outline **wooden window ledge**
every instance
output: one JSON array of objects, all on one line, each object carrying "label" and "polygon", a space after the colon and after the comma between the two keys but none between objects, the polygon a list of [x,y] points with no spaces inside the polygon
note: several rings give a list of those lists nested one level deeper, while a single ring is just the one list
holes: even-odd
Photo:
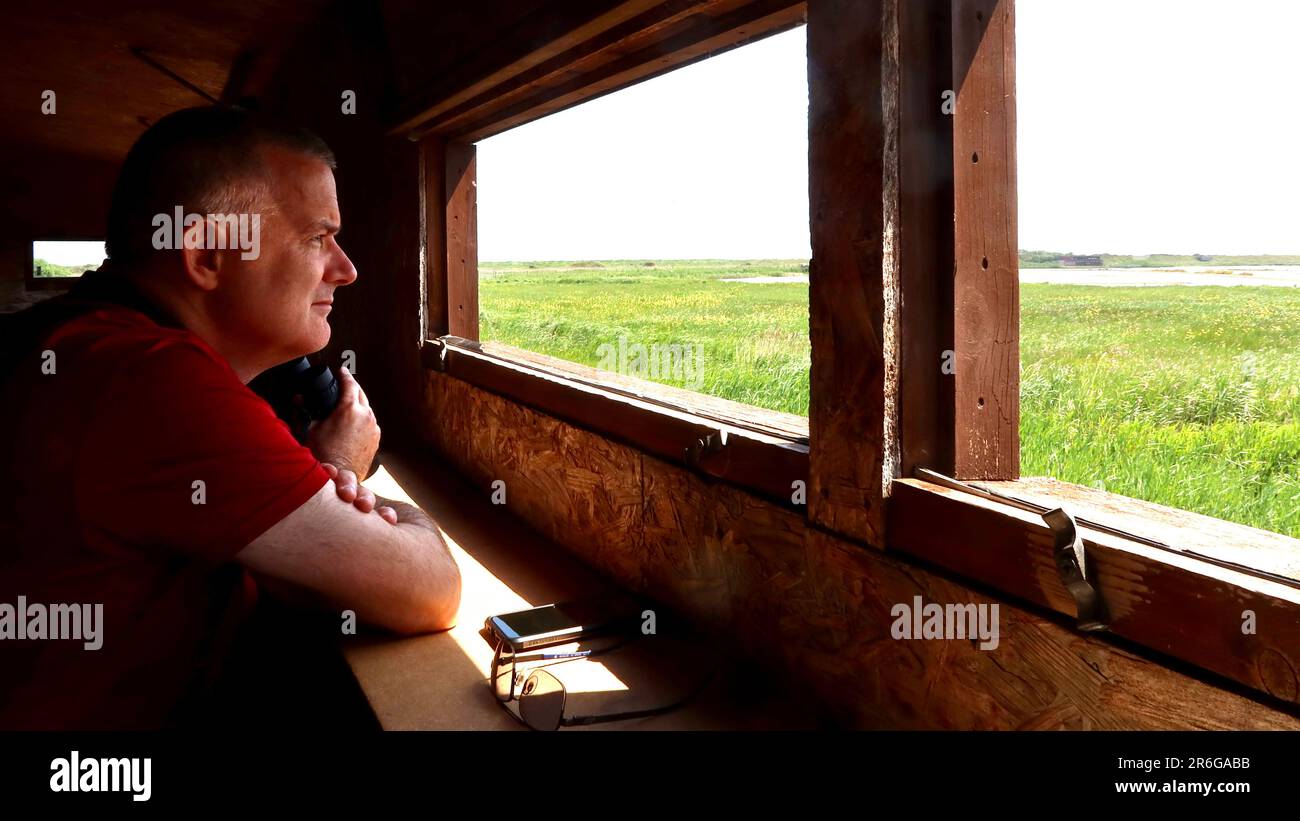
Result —
[{"label": "wooden window ledge", "polygon": [[745,488],[792,509],[804,510],[792,500],[797,481],[808,482],[808,419],[616,374],[501,344],[446,336],[426,342],[422,351],[425,365],[550,415],[712,477]]},{"label": "wooden window ledge", "polygon": [[[1062,507],[1075,516],[1108,527],[1103,532],[1079,523],[1090,574],[1108,612],[1110,633],[1226,677],[1293,707],[1300,702],[1300,540],[1237,524],[1050,479],[1035,478],[1013,481],[964,483],[1050,508]],[[928,561],[997,590],[1074,618],[1077,605],[1059,577],[1053,557],[1053,534],[1039,514],[921,479],[900,479],[892,483],[887,547]],[[1116,535],[1111,529],[1126,531],[1132,538]]]}]

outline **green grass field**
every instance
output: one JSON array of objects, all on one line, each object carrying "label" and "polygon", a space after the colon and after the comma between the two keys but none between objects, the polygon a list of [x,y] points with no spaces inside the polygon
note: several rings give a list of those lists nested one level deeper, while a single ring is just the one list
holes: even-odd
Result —
[{"label": "green grass field", "polygon": [[70,266],[57,265],[40,258],[34,260],[33,275],[37,277],[80,277],[85,271],[98,268],[101,263],[97,262],[86,263]]},{"label": "green grass field", "polygon": [[[691,345],[702,351],[703,393],[807,416],[809,391],[808,289],[806,284],[760,285],[719,281],[724,278],[806,273],[807,261],[722,261],[608,261],[596,262],[480,263],[480,337],[593,366],[600,365],[599,346],[619,344],[620,336],[640,345]],[[686,388],[686,378],[659,380]]]},{"label": "green grass field", "polygon": [[[1300,537],[1300,289],[1255,287],[1115,288],[1022,284],[1022,475],[1046,475]],[[703,346],[704,393],[806,416],[809,388],[807,285],[722,282],[722,278],[806,274],[806,261],[641,261],[481,263],[481,337],[599,367],[599,345],[619,343]],[[662,380],[683,387],[686,380]]]}]

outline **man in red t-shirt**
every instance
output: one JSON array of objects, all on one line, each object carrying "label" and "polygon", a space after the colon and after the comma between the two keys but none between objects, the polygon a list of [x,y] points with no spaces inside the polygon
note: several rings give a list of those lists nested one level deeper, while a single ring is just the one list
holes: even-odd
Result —
[{"label": "man in red t-shirt", "polygon": [[[345,369],[339,405],[302,446],[247,383],[263,370],[325,347],[334,292],[358,275],[336,240],[340,222],[330,151],[317,139],[236,108],[213,107],[176,112],[141,137],[124,163],[109,214],[108,262],[69,294],[11,318],[3,353],[3,439],[0,454],[0,729],[150,727],[171,726],[211,683],[261,583],[401,633],[433,632],[453,626],[461,592],[457,568],[431,519],[412,506],[377,498],[361,485],[378,446],[380,431],[365,394]],[[159,227],[159,214],[200,214],[182,225],[182,242]],[[257,229],[238,232],[255,215]]]}]

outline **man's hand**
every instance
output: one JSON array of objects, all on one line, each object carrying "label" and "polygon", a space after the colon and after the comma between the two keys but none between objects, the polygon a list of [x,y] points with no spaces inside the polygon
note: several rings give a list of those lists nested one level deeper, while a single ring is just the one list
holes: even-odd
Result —
[{"label": "man's hand", "polygon": [[353,471],[324,461],[321,465],[335,482],[338,496],[344,501],[352,504],[359,510],[365,513],[376,511],[386,522],[396,525],[399,520],[398,514],[392,505],[379,505],[379,500],[373,492],[361,485]]},{"label": "man's hand", "polygon": [[340,470],[346,470],[363,479],[369,475],[371,464],[379,445],[381,432],[367,398],[357,381],[346,368],[340,368],[339,373],[341,391],[339,403],[329,417],[312,427],[307,438],[308,447],[319,460]]}]

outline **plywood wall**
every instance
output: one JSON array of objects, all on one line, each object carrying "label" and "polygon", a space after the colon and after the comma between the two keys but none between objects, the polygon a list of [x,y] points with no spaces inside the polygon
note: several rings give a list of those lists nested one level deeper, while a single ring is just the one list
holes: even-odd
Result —
[{"label": "plywood wall", "polygon": [[[425,372],[421,435],[448,458],[448,466],[465,474],[488,495],[495,480],[505,481],[508,509],[622,585],[665,603],[822,703],[846,726],[865,728],[1013,729],[1300,728],[1300,721],[1259,702],[1095,638],[1087,638],[1052,618],[992,597],[930,570],[808,527],[804,517],[487,392],[442,373]],[[997,649],[982,650],[972,641],[902,640],[891,637],[892,608],[917,596],[925,602],[999,604],[1001,629]]]}]

